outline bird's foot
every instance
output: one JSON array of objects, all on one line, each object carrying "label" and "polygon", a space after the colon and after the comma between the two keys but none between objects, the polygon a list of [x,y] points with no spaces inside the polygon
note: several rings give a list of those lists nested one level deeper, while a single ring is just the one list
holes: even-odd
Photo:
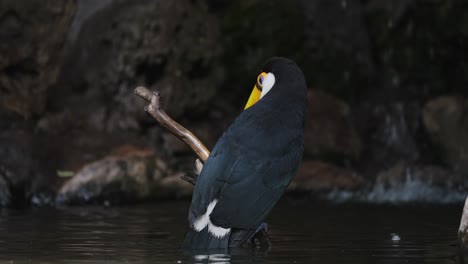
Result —
[{"label": "bird's foot", "polygon": [[199,175],[200,175],[201,171],[203,167],[203,163],[199,160],[201,159],[196,159],[195,163],[196,171],[197,172],[189,172],[179,178],[190,183],[193,185],[195,185]]},{"label": "bird's foot", "polygon": [[250,239],[251,243],[260,248],[270,248],[271,246],[271,242],[267,232],[268,226],[268,224],[264,222],[257,228],[252,238]]},{"label": "bird's foot", "polygon": [[198,174],[193,172],[189,172],[184,175],[183,175],[180,177],[181,179],[190,183],[193,185],[195,185],[198,177],[200,175]]}]

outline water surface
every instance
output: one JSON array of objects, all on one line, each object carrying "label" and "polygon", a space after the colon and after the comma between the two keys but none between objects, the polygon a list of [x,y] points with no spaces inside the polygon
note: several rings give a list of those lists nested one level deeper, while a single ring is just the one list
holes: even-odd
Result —
[{"label": "water surface", "polygon": [[4,209],[0,209],[0,261],[5,263],[195,263],[215,262],[220,263],[434,263],[458,263],[456,233],[458,228],[462,205],[425,206],[392,206],[352,204],[342,205],[327,205],[302,201],[282,200],[269,217],[269,231],[273,245],[271,249],[266,251],[257,249],[233,251],[226,255],[191,255],[181,250],[181,246],[187,226],[186,218],[189,201],[156,203],[136,206],[116,207],[91,207]]}]

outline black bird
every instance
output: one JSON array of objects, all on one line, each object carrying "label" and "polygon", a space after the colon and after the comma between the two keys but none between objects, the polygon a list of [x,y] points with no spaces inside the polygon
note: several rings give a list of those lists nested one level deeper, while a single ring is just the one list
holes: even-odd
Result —
[{"label": "black bird", "polygon": [[218,141],[205,163],[196,183],[189,213],[190,230],[185,239],[185,247],[191,249],[208,249],[236,247],[251,239],[262,227],[263,222],[282,195],[295,174],[303,154],[303,137],[305,109],[307,104],[305,79],[301,70],[293,61],[283,58],[272,58],[266,62],[244,110]]}]

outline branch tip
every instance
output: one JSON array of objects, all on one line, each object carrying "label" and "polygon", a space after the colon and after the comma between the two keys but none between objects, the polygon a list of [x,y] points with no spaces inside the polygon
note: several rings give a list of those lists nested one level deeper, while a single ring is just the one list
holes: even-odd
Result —
[{"label": "branch tip", "polygon": [[208,157],[210,152],[204,145],[195,135],[168,116],[164,110],[160,101],[160,91],[154,91],[152,92],[145,87],[140,86],[134,89],[134,93],[141,97],[150,102],[150,104],[145,107],[145,111],[149,113],[154,119],[163,126],[167,128],[170,132],[183,141],[194,151],[202,162],[205,162]]}]

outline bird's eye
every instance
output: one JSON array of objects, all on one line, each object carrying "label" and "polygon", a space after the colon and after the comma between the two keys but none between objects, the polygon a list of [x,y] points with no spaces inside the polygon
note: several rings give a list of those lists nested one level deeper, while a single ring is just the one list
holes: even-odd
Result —
[{"label": "bird's eye", "polygon": [[264,77],[261,73],[257,78],[257,86],[260,90],[263,84],[264,78]]}]

